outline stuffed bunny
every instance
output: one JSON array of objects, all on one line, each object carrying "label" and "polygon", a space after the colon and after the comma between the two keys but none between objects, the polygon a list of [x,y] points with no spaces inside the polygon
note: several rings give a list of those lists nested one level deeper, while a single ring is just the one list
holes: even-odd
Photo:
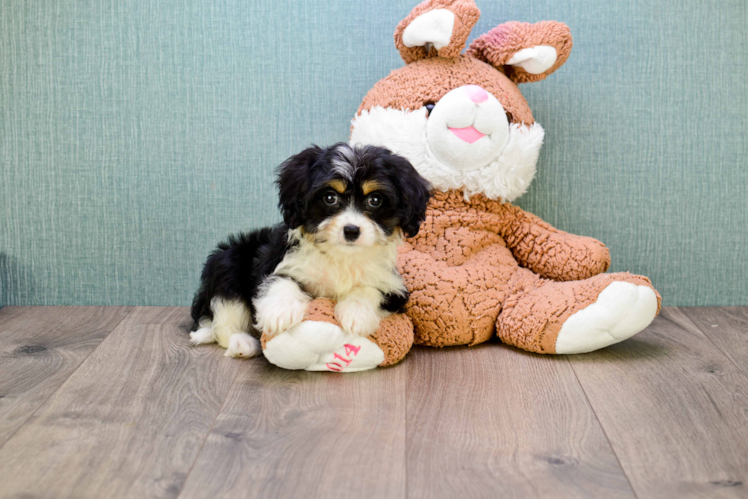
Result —
[{"label": "stuffed bunny", "polygon": [[560,67],[569,57],[573,42],[567,25],[549,20],[535,24],[507,22],[480,36],[463,52],[469,33],[481,14],[472,0],[427,0],[418,5],[395,29],[395,43],[406,65],[376,83],[365,97],[352,123],[350,143],[382,145],[407,158],[435,190],[420,234],[404,243],[397,264],[411,295],[405,313],[386,318],[373,336],[362,338],[345,333],[335,319],[332,300],[314,300],[304,322],[273,338],[263,337],[264,354],[274,365],[294,369],[356,371],[395,363],[404,357],[413,342],[430,346],[475,345],[497,334],[504,343],[537,353],[568,354],[588,352],[625,340],[648,326],[659,311],[661,298],[646,277],[623,273],[603,274],[611,264],[608,249],[596,239],[565,233],[511,204],[531,183],[544,134],[516,84],[540,81]]}]

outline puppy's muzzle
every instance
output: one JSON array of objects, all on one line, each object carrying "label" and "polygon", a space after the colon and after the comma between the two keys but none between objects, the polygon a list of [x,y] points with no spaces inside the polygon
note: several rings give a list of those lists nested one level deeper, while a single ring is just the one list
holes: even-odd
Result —
[{"label": "puppy's muzzle", "polygon": [[359,237],[361,233],[361,229],[355,225],[350,224],[343,227],[343,233],[346,241],[351,242],[356,241]]}]

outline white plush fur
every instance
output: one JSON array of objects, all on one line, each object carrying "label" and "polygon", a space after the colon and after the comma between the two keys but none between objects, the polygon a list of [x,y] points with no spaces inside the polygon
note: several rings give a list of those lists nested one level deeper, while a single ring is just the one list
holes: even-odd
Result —
[{"label": "white plush fur", "polygon": [[[486,99],[478,104],[471,100],[469,87],[480,88],[476,86],[464,86],[453,89],[440,99],[429,116],[426,130],[427,140],[433,157],[443,165],[459,172],[468,173],[482,168],[501,155],[508,141],[509,129],[506,113],[499,101],[488,92],[484,92]],[[466,142],[455,135],[449,128],[459,129],[470,126],[486,135],[473,143]]]},{"label": "white plush fur", "polygon": [[555,348],[557,354],[573,354],[590,352],[623,341],[644,329],[653,321],[657,310],[657,299],[655,293],[650,287],[637,285],[626,282],[613,282],[600,293],[596,302],[569,317],[564,323],[558,335]]},{"label": "white plush fur", "polygon": [[352,372],[374,369],[384,361],[384,353],[375,343],[365,337],[346,332],[334,324],[315,321],[305,321],[274,337],[267,341],[264,354],[271,363],[282,368],[294,370]]},{"label": "white plush fur", "polygon": [[408,159],[423,177],[429,180],[435,188],[440,190],[463,189],[466,196],[482,193],[489,198],[512,201],[526,192],[535,175],[537,160],[545,132],[537,122],[529,126],[514,124],[509,125],[508,139],[502,151],[486,165],[480,167],[458,169],[446,165],[435,157],[429,144],[427,131],[428,119],[426,109],[422,108],[412,111],[378,107],[363,112],[352,121],[351,145],[370,144],[384,146]]},{"label": "white plush fur", "polygon": [[507,62],[508,65],[516,66],[520,67],[530,74],[542,74],[552,67],[556,63],[557,57],[557,52],[555,47],[544,45],[523,49],[515,53]]},{"label": "white plush fur", "polygon": [[454,26],[455,14],[447,9],[433,9],[417,17],[407,26],[403,32],[402,37],[403,44],[407,47],[424,46],[428,44],[433,45],[437,50],[447,46],[450,42]]},{"label": "white plush fur", "polygon": [[304,318],[311,297],[303,291],[294,280],[272,275],[267,278],[253,302],[256,314],[256,328],[269,335],[277,334],[301,322]]}]

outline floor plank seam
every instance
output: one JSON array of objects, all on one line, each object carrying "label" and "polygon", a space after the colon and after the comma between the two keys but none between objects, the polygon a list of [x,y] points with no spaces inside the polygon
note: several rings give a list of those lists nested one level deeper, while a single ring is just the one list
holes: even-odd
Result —
[{"label": "floor plank seam", "polygon": [[228,398],[241,370],[237,368],[237,370],[231,384],[229,386],[221,406],[215,416],[196,455],[187,473],[180,489],[176,496],[173,498],[180,498],[181,495],[194,468],[202,453],[204,447],[219,417],[225,408]]},{"label": "floor plank seam", "polygon": [[[684,310],[683,315],[697,330],[703,334],[703,335],[709,342],[711,344],[738,370],[738,372],[748,377],[748,369],[737,364],[728,353],[715,342],[707,332],[707,331],[698,326]],[[688,309],[678,307],[678,309]]]},{"label": "floor plank seam", "polygon": [[51,399],[80,368],[87,359],[99,348],[106,338],[120,326],[125,319],[127,319],[135,308],[131,306],[127,306],[130,308],[124,315],[120,321],[109,330],[96,347],[89,352],[75,367],[64,381],[46,398],[35,409],[23,422],[0,446],[0,452],[7,443],[11,441],[18,432],[25,427],[25,426],[47,402]]},{"label": "floor plank seam", "polygon": [[564,357],[571,367],[577,381],[592,412],[601,428],[603,435],[607,441],[614,456],[635,498],[640,498],[622,463],[615,448],[612,443],[605,428],[589,398],[589,397],[583,385],[569,356],[570,355],[564,355]]},{"label": "floor plank seam", "polygon": [[409,407],[408,404],[410,393],[409,387],[410,373],[410,364],[406,368],[406,374],[408,376],[405,382],[404,400],[404,417],[405,421],[404,430],[404,444],[403,448],[404,458],[403,462],[405,482],[404,487],[404,498],[411,498],[409,495],[408,483],[409,478],[408,473],[408,440],[409,426],[408,411]]}]

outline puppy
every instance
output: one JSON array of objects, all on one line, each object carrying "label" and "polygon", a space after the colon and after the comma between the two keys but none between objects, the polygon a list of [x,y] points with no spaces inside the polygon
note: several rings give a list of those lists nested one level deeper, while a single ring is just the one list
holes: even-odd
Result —
[{"label": "puppy", "polygon": [[276,335],[301,322],[311,299],[323,297],[337,300],[336,315],[344,331],[363,336],[375,333],[382,317],[401,310],[408,299],[408,293],[396,268],[397,248],[404,236],[415,237],[425,217],[430,187],[407,160],[382,147],[366,146],[353,147],[340,143],[328,148],[312,147],[290,158],[279,167],[276,183],[280,194],[279,204],[284,222],[278,225],[231,237],[210,255],[203,269],[200,287],[194,299],[191,312],[195,325],[190,337],[194,344],[217,342],[227,350],[226,356],[251,357],[261,353],[260,334]]}]

